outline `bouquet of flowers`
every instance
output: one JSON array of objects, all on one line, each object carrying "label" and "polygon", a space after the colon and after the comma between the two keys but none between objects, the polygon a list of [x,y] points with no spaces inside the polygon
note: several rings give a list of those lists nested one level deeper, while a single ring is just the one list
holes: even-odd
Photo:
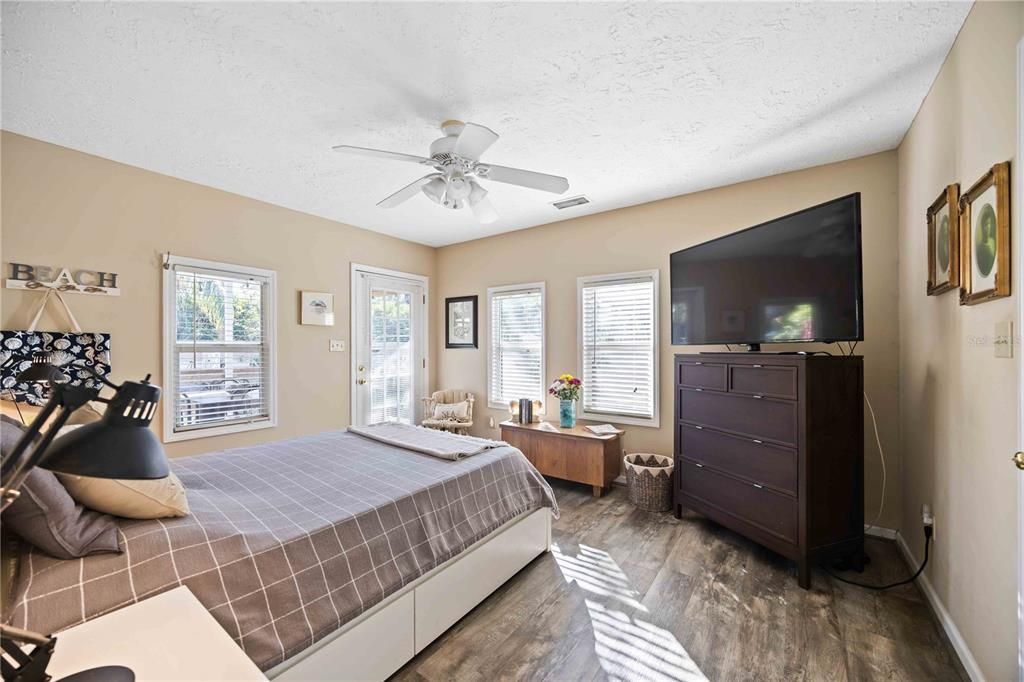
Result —
[{"label": "bouquet of flowers", "polygon": [[556,397],[561,400],[572,401],[578,400],[582,383],[581,379],[570,374],[563,374],[549,386],[548,393]]}]

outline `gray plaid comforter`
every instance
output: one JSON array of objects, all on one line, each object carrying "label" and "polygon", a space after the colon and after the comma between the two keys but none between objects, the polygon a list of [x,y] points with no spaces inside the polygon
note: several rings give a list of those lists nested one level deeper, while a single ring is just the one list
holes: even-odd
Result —
[{"label": "gray plaid comforter", "polygon": [[22,558],[10,623],[38,631],[52,633],[180,585],[186,585],[258,666],[266,670],[316,642],[387,596],[460,552],[512,518],[544,506],[557,510],[550,487],[519,451],[506,445],[459,461],[445,461],[339,431],[174,460],[170,464],[187,488],[192,515],[183,518],[119,522],[123,553],[96,555],[77,560],[58,560],[33,550]]}]

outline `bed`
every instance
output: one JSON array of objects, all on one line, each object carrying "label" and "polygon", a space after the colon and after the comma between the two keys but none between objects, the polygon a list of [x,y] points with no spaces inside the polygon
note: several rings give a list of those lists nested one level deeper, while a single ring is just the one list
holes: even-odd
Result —
[{"label": "bed", "polygon": [[32,550],[22,557],[9,618],[12,624],[44,632],[58,631],[180,585],[188,587],[246,653],[270,677],[298,679],[328,676],[381,677],[389,674],[550,545],[550,515],[558,510],[549,486],[518,449],[503,445],[459,461],[447,461],[340,431],[173,460],[172,469],[187,487],[192,514],[183,518],[118,522],[123,553],[96,555],[66,562]]}]

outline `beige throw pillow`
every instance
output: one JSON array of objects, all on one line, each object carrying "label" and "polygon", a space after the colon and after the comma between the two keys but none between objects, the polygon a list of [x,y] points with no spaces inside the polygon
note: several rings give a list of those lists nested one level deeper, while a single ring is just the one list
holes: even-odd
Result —
[{"label": "beige throw pillow", "polygon": [[437,420],[467,421],[469,417],[469,404],[467,400],[462,402],[449,404],[440,403],[435,405],[433,418]]},{"label": "beige throw pillow", "polygon": [[58,477],[73,499],[87,508],[117,516],[136,519],[149,519],[187,516],[189,511],[185,488],[175,474],[171,473],[163,479],[147,480],[107,479],[57,473]]}]

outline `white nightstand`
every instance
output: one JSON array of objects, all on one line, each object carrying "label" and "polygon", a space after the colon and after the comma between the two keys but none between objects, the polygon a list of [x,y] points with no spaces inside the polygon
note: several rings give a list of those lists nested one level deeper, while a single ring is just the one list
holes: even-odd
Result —
[{"label": "white nightstand", "polygon": [[186,587],[178,587],[56,634],[56,648],[47,672],[56,679],[93,667],[109,665],[127,666],[135,672],[137,682],[156,680],[265,681],[266,678]]}]

